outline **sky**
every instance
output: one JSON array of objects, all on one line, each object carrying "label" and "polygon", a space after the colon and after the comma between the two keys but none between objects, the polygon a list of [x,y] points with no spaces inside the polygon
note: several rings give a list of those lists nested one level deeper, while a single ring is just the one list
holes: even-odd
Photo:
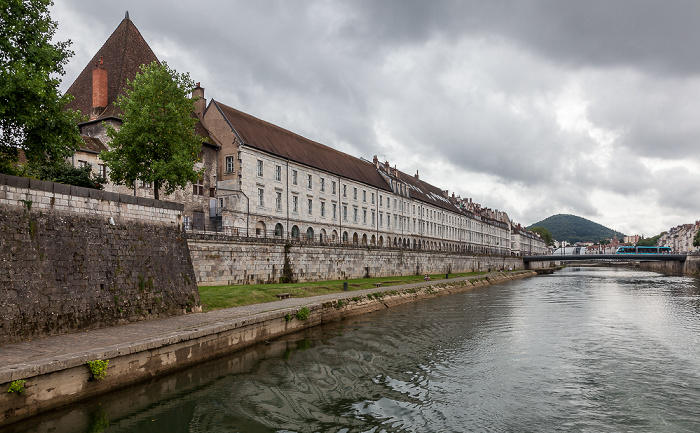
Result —
[{"label": "sky", "polygon": [[213,99],[351,155],[371,160],[374,155],[409,174],[419,173],[422,180],[493,209],[505,211],[513,221],[527,226],[555,214],[575,214],[629,235],[653,236],[674,226],[700,220],[700,58],[694,50],[700,42],[700,1],[604,0],[573,1],[549,0],[345,0],[298,0],[134,1],[56,0],[50,15],[59,24],[55,40],[71,40],[74,54],[66,68],[61,88],[64,92],[123,19],[126,11],[158,58],[203,85],[207,102]]}]

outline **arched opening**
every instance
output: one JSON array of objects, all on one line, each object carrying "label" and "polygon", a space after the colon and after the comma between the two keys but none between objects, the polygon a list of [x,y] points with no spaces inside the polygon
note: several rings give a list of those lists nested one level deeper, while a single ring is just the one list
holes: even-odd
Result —
[{"label": "arched opening", "polygon": [[264,222],[259,220],[256,224],[255,233],[256,237],[266,237],[266,226]]},{"label": "arched opening", "polygon": [[379,245],[380,247],[383,246],[384,243],[383,236],[379,236]]},{"label": "arched opening", "polygon": [[353,235],[352,241],[354,245],[357,245],[359,241],[359,238],[357,233],[355,232]]},{"label": "arched opening", "polygon": [[284,233],[284,231],[283,227],[281,223],[277,223],[275,227],[274,236],[277,237],[283,237]]},{"label": "arched opening", "polygon": [[331,242],[333,243],[337,243],[338,241],[338,235],[336,230],[333,230],[331,236]]},{"label": "arched opening", "polygon": [[365,234],[363,234],[362,239],[362,243],[363,245],[367,245],[367,235]]},{"label": "arched opening", "polygon": [[396,247],[398,246],[398,238],[394,238],[393,242],[393,246]]},{"label": "arched opening", "polygon": [[321,243],[328,242],[327,234],[325,229],[321,229],[319,235],[319,242]]},{"label": "arched opening", "polygon": [[344,231],[342,237],[342,242],[344,243],[348,243],[349,236],[347,231]]},{"label": "arched opening", "polygon": [[376,240],[375,235],[372,235],[371,238],[371,245],[374,245],[372,246],[376,245]]},{"label": "arched opening", "polygon": [[314,240],[314,231],[312,227],[308,227],[306,233],[306,240],[309,241],[309,242]]},{"label": "arched opening", "polygon": [[292,228],[291,233],[291,238],[295,240],[298,240],[299,238],[299,230],[298,226],[294,225]]}]

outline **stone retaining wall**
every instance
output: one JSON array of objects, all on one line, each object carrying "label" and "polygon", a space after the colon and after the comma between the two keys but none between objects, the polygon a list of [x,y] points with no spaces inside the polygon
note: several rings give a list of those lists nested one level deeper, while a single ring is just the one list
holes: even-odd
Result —
[{"label": "stone retaining wall", "polygon": [[[363,248],[343,246],[294,244],[289,249],[287,255],[294,274],[294,279],[298,281],[319,281],[371,277],[451,273],[523,268],[522,258],[517,257],[485,256],[429,251],[418,251],[378,248]],[[285,258],[285,248],[283,242],[243,241],[221,236],[188,234],[188,243],[198,284],[203,285],[255,284],[278,282],[283,273]]]},{"label": "stone retaining wall", "polygon": [[186,242],[179,228],[182,205],[110,193],[54,183],[0,175],[0,344],[178,314],[199,308],[199,296]]},{"label": "stone retaining wall", "polygon": [[700,255],[688,255],[685,262],[665,261],[646,261],[648,262],[641,261],[639,265],[640,269],[675,274],[683,274],[697,276],[700,274]]}]

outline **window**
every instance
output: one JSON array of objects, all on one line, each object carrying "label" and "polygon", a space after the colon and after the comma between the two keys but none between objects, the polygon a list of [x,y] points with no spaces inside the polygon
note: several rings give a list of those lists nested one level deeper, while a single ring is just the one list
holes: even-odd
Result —
[{"label": "window", "polygon": [[263,161],[261,160],[257,160],[257,175],[260,177],[264,176],[263,175]]},{"label": "window", "polygon": [[225,161],[226,173],[233,173],[234,171],[234,156],[226,156]]},{"label": "window", "polygon": [[383,206],[383,196],[380,195],[379,197],[380,201],[379,199],[379,205],[380,207]]},{"label": "window", "polygon": [[345,205],[343,205],[343,220],[346,221],[347,221],[347,206]]},{"label": "window", "polygon": [[373,227],[375,224],[375,219],[376,215],[374,210],[372,210],[372,218],[371,223]]},{"label": "window", "polygon": [[307,186],[310,190],[312,187],[312,175],[310,174],[308,175],[307,176]]},{"label": "window", "polygon": [[366,190],[363,190],[362,193],[362,201],[364,202],[368,201],[366,199]]},{"label": "window", "polygon": [[296,213],[298,212],[298,196],[294,195],[296,196],[291,197],[293,198],[293,212]]},{"label": "window", "polygon": [[107,167],[103,164],[98,164],[98,175],[104,178],[105,179],[107,179]]},{"label": "window", "polygon": [[277,165],[275,167],[275,180],[277,181],[281,181],[281,166]]},{"label": "window", "polygon": [[337,206],[334,202],[332,205],[332,217],[335,221],[336,218],[337,212]]},{"label": "window", "polygon": [[347,197],[347,185],[343,185],[343,197]]},{"label": "window", "polygon": [[387,228],[391,228],[391,215],[389,214],[387,214]]},{"label": "window", "polygon": [[367,224],[367,211],[363,209],[363,224]]},{"label": "window", "polygon": [[311,215],[312,213],[313,205],[313,201],[312,199],[308,199],[308,214]]},{"label": "window", "polygon": [[398,199],[394,198],[393,203],[393,207],[396,211],[397,207],[397,200]]},{"label": "window", "polygon": [[196,183],[193,183],[193,195],[200,195],[200,196],[204,195],[204,189],[203,178],[201,178],[196,181]]},{"label": "window", "polygon": [[320,207],[321,217],[325,217],[325,202],[322,201],[320,204],[321,208]]},{"label": "window", "polygon": [[281,211],[282,209],[282,193],[280,192],[276,192],[276,209],[277,211]]},{"label": "window", "polygon": [[140,188],[152,188],[152,182],[144,182],[142,179],[140,182]]},{"label": "window", "polygon": [[214,197],[216,196],[215,191],[216,193],[216,188],[209,188],[209,197],[215,198]]},{"label": "window", "polygon": [[356,200],[357,200],[357,188],[353,188],[353,199]]},{"label": "window", "polygon": [[332,181],[332,194],[336,194],[336,182],[334,181]]},{"label": "window", "polygon": [[353,222],[357,223],[358,221],[358,210],[359,209],[355,208],[353,210]]},{"label": "window", "polygon": [[371,204],[375,204],[375,193],[372,193],[371,196]]},{"label": "window", "polygon": [[324,178],[320,178],[320,189],[322,192],[325,191],[325,180]]},{"label": "window", "polygon": [[260,207],[263,207],[264,205],[264,189],[262,188],[258,188],[258,202]]},{"label": "window", "polygon": [[383,227],[383,213],[380,212],[379,215],[379,227]]},{"label": "window", "polygon": [[292,170],[292,183],[293,185],[297,185],[297,170]]},{"label": "window", "polygon": [[78,160],[78,166],[81,168],[85,167],[89,165],[87,161],[82,160]]}]

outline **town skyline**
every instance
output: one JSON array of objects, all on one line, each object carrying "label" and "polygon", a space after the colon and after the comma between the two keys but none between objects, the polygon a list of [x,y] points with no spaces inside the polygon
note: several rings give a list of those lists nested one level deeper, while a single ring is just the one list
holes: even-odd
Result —
[{"label": "town skyline", "polygon": [[[544,10],[526,2],[516,4],[526,14],[522,21],[505,20],[488,7],[442,3],[421,20],[416,18],[429,7],[421,3],[351,4],[307,3],[295,8],[285,3],[219,4],[224,13],[217,15],[209,2],[192,9],[126,2],[118,5],[93,5],[87,2],[65,1],[52,7],[52,18],[58,22],[57,40],[71,39],[75,56],[69,61],[61,87],[64,91],[128,11],[158,57],[180,72],[187,72],[206,89],[206,99],[214,98],[304,136],[357,157],[369,159],[375,154],[406,173],[418,172],[428,182],[508,214],[513,221],[528,225],[560,212],[578,215],[625,233],[652,236],[671,227],[697,220],[698,151],[692,141],[700,130],[693,122],[694,96],[700,92],[697,63],[671,46],[698,33],[684,17],[691,4],[678,2],[664,4],[620,2],[593,10],[571,5]],[[544,22],[560,36],[557,41],[543,41],[534,24]],[[586,27],[577,29],[564,25],[579,16],[589,17]],[[641,29],[652,35],[640,35],[633,24],[655,24]],[[636,35],[640,48],[622,41]],[[224,17],[237,17],[225,26]]]}]

